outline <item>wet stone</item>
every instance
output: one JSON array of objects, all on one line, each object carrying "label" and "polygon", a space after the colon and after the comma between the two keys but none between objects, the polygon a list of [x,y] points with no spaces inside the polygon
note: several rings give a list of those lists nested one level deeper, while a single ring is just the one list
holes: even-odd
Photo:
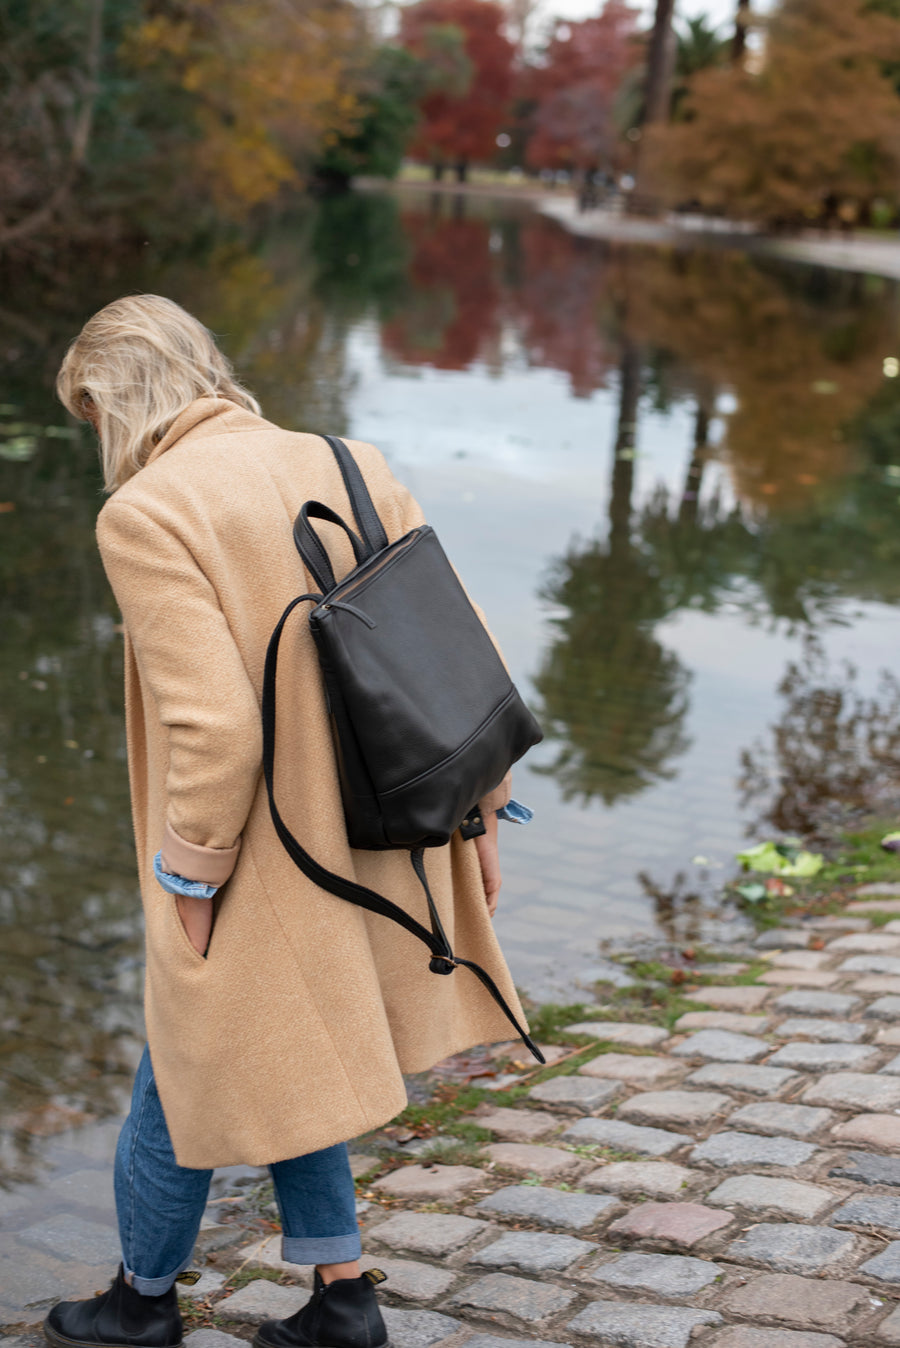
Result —
[{"label": "wet stone", "polygon": [[479,1126],[489,1130],[499,1137],[501,1141],[516,1142],[530,1142],[549,1135],[560,1128],[562,1121],[559,1117],[542,1111],[534,1110],[486,1107],[488,1108],[476,1110],[474,1117]]},{"label": "wet stone", "polygon": [[566,1326],[569,1331],[614,1348],[687,1348],[693,1334],[698,1327],[721,1324],[723,1318],[716,1312],[694,1310],[686,1307],[658,1306],[650,1304],[625,1304],[618,1302],[596,1301],[583,1310]]},{"label": "wet stone", "polygon": [[846,1043],[811,1043],[796,1041],[784,1045],[773,1054],[768,1062],[773,1066],[811,1072],[850,1070],[862,1070],[875,1067],[880,1057],[878,1050],[868,1046]]},{"label": "wet stone", "polygon": [[887,1283],[894,1285],[900,1284],[900,1241],[892,1241],[874,1257],[868,1260],[860,1266],[859,1272],[863,1273]]},{"label": "wet stone", "polygon": [[749,1036],[721,1030],[706,1029],[691,1035],[682,1043],[671,1050],[672,1055],[721,1062],[751,1062],[769,1052],[769,1046],[765,1041]]},{"label": "wet stone", "polygon": [[592,1270],[590,1276],[596,1281],[616,1287],[653,1293],[659,1296],[692,1296],[718,1279],[723,1270],[712,1262],[688,1256],[670,1255],[634,1251],[622,1255],[612,1263],[604,1264]]},{"label": "wet stone", "polygon": [[893,1114],[865,1113],[835,1126],[831,1131],[833,1136],[840,1141],[875,1147],[885,1150],[900,1150],[900,1118]]},{"label": "wet stone", "polygon": [[806,949],[809,942],[809,932],[802,929],[784,928],[773,928],[762,932],[756,937],[754,944],[757,949],[764,950],[772,950],[792,948]]},{"label": "wet stone", "polygon": [[407,1310],[382,1306],[381,1310],[385,1323],[391,1348],[427,1348],[448,1338],[462,1328],[460,1321],[445,1315],[425,1310]]},{"label": "wet stone", "polygon": [[779,1272],[815,1275],[823,1269],[852,1255],[858,1243],[851,1234],[824,1227],[802,1225],[791,1223],[759,1223],[749,1228],[745,1235],[728,1246],[727,1257],[736,1260],[762,1264]]},{"label": "wet stone", "polygon": [[[487,1146],[484,1152],[498,1167],[524,1174],[534,1174],[543,1179],[560,1178],[577,1170],[582,1163],[579,1157],[558,1147],[512,1143],[500,1143]],[[483,1181],[483,1173],[478,1171],[479,1177]]]},{"label": "wet stone", "polygon": [[619,1108],[617,1117],[649,1124],[668,1124],[686,1127],[700,1125],[717,1116],[727,1113],[734,1105],[729,1096],[715,1092],[670,1090],[666,1091],[644,1092],[633,1096]]},{"label": "wet stone", "polygon": [[479,1279],[454,1295],[446,1305],[450,1307],[464,1307],[487,1312],[505,1312],[520,1319],[531,1322],[540,1321],[562,1310],[575,1299],[576,1293],[549,1283],[540,1283],[501,1273],[494,1273]]},{"label": "wet stone", "polygon": [[823,1076],[807,1088],[802,1097],[804,1103],[838,1109],[877,1112],[887,1112],[900,1107],[900,1081],[880,1075],[874,1076],[846,1072]]},{"label": "wet stone", "polygon": [[833,1112],[826,1109],[772,1102],[754,1102],[740,1107],[728,1120],[732,1127],[746,1128],[771,1136],[783,1134],[803,1139],[815,1135],[834,1119]]},{"label": "wet stone", "polygon": [[634,1239],[655,1239],[690,1248],[703,1240],[712,1233],[730,1224],[734,1218],[701,1204],[686,1202],[644,1202],[609,1226],[608,1236],[624,1235]]},{"label": "wet stone", "polygon": [[618,1200],[608,1195],[600,1195],[573,1193],[542,1186],[519,1186],[504,1187],[477,1204],[477,1210],[489,1216],[496,1215],[524,1218],[545,1226],[580,1230],[590,1228],[603,1216],[619,1206]]},{"label": "wet stone", "polygon": [[824,1042],[858,1043],[867,1036],[867,1027],[855,1022],[837,1020],[795,1017],[785,1020],[774,1032],[779,1038],[792,1039],[803,1037]]},{"label": "wet stone", "polygon": [[865,1018],[892,1021],[900,1020],[900,996],[883,996],[870,1004],[863,1013]]},{"label": "wet stone", "polygon": [[560,1076],[534,1086],[529,1093],[529,1098],[543,1104],[566,1106],[588,1111],[600,1108],[614,1099],[623,1092],[624,1086],[621,1081],[609,1081],[593,1080],[578,1076]]},{"label": "wet stone", "polygon": [[785,1088],[797,1078],[797,1072],[787,1069],[751,1064],[710,1063],[697,1070],[687,1078],[685,1085],[700,1087],[714,1087],[760,1095],[772,1095]]},{"label": "wet stone", "polygon": [[729,1177],[707,1196],[706,1202],[715,1207],[741,1207],[753,1212],[773,1211],[789,1219],[810,1221],[834,1203],[837,1197],[833,1192],[808,1183],[754,1174]]},{"label": "wet stone", "polygon": [[746,1013],[758,1010],[771,994],[769,988],[747,985],[737,986],[708,986],[686,995],[686,1000],[697,1002],[715,1008]]},{"label": "wet stone", "polygon": [[397,1170],[377,1181],[372,1187],[391,1196],[410,1199],[452,1200],[461,1197],[472,1188],[480,1186],[484,1179],[483,1172],[475,1167],[467,1166],[439,1165],[430,1170],[418,1164]]},{"label": "wet stone", "polygon": [[369,1237],[392,1248],[402,1249],[437,1258],[454,1252],[462,1247],[487,1228],[486,1222],[454,1214],[403,1212],[389,1218],[384,1222],[370,1230]]},{"label": "wet stone", "polygon": [[117,1232],[112,1226],[102,1225],[72,1214],[64,1213],[41,1221],[20,1232],[19,1238],[25,1243],[38,1246],[63,1259],[72,1259],[91,1265],[117,1264],[121,1256],[120,1245]]},{"label": "wet stone", "polygon": [[844,1340],[826,1334],[755,1328],[748,1326],[731,1326],[709,1341],[709,1348],[845,1348]]},{"label": "wet stone", "polygon": [[596,1022],[581,1022],[565,1027],[564,1034],[589,1035],[594,1038],[609,1042],[625,1044],[633,1047],[654,1048],[670,1037],[669,1032],[656,1026],[636,1023],[594,1021]]},{"label": "wet stone", "polygon": [[815,1145],[785,1137],[772,1136],[764,1137],[751,1133],[722,1131],[713,1135],[694,1149],[689,1158],[692,1164],[703,1163],[722,1168],[749,1166],[765,1166],[794,1167],[804,1164],[817,1152]]},{"label": "wet stone", "polygon": [[850,1152],[838,1166],[828,1172],[829,1177],[845,1178],[869,1185],[883,1185],[900,1186],[900,1159],[863,1152]]},{"label": "wet stone", "polygon": [[712,1029],[755,1035],[763,1033],[768,1025],[768,1018],[764,1016],[746,1015],[736,1012],[714,1011],[704,1012],[686,1012],[675,1022],[674,1030],[679,1033],[693,1030]]},{"label": "wet stone", "polygon": [[282,1286],[267,1279],[258,1279],[247,1284],[225,1300],[217,1303],[216,1312],[229,1320],[257,1324],[269,1319],[279,1320],[291,1316],[304,1306],[310,1297],[309,1291],[299,1287]]},{"label": "wet stone", "polygon": [[565,1141],[582,1145],[594,1144],[616,1150],[654,1157],[666,1155],[690,1141],[684,1135],[661,1129],[641,1127],[615,1119],[581,1119],[562,1135]]},{"label": "wet stone", "polygon": [[604,1079],[614,1079],[630,1085],[652,1086],[661,1085],[680,1078],[686,1071],[685,1065],[672,1057],[610,1053],[598,1056],[578,1068],[579,1075]]},{"label": "wet stone", "polygon": [[806,1279],[795,1274],[764,1274],[745,1285],[733,1289],[723,1298],[722,1307],[742,1316],[798,1325],[814,1329],[833,1329],[843,1332],[849,1328],[848,1317],[869,1309],[869,1290],[853,1283],[822,1278]]},{"label": "wet stone", "polygon": [[843,1017],[850,1013],[860,1003],[860,998],[847,994],[798,990],[779,995],[773,1005],[778,1011],[803,1015],[838,1016]]},{"label": "wet stone", "polygon": [[390,1293],[410,1301],[427,1302],[446,1293],[457,1279],[456,1272],[415,1261],[367,1256],[361,1260],[362,1269],[378,1268],[386,1274],[389,1280],[385,1287]]},{"label": "wet stone", "polygon": [[509,1232],[474,1254],[468,1262],[488,1267],[501,1268],[513,1266],[527,1274],[538,1274],[549,1271],[563,1271],[578,1259],[596,1252],[596,1244],[570,1236],[545,1232]]},{"label": "wet stone", "polygon": [[610,1163],[581,1178],[580,1183],[589,1189],[598,1189],[622,1194],[639,1193],[656,1198],[677,1196],[693,1177],[694,1172],[683,1166],[663,1161],[624,1161]]},{"label": "wet stone", "polygon": [[830,1221],[831,1226],[845,1226],[886,1233],[892,1236],[900,1237],[900,1197],[863,1194],[850,1199],[839,1207],[831,1216]]}]

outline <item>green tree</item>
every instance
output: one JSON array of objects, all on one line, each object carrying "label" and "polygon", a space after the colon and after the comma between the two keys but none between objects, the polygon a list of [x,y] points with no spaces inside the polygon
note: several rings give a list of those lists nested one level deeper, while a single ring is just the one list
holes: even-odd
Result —
[{"label": "green tree", "polygon": [[366,174],[388,178],[396,176],[418,121],[417,105],[432,77],[427,64],[407,50],[390,45],[377,48],[370,66],[358,78],[356,125],[346,132],[326,132],[323,148],[314,165],[314,174],[321,181],[331,186],[345,188],[354,176]]}]

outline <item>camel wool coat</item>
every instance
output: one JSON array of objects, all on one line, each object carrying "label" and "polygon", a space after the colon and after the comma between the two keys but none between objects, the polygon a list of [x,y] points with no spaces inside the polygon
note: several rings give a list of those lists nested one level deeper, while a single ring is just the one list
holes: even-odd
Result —
[{"label": "camel wool coat", "polygon": [[[351,519],[340,471],[328,445],[315,435],[284,431],[228,400],[204,398],[185,409],[134,476],[111,496],[99,514],[97,535],[102,558],[124,620],[126,716],[131,797],[146,934],[145,1024],[159,1092],[179,1165],[195,1168],[276,1162],[347,1140],[390,1120],[407,1103],[402,1073],[416,1072],[474,1044],[509,1038],[510,1024],[478,980],[465,968],[443,977],[429,973],[427,948],[397,925],[322,891],[295,867],[273,832],[261,769],[261,691],[266,644],[286,604],[314,587],[291,539],[293,520],[306,499],[320,499]],[[288,622],[279,657],[276,798],[287,825],[324,867],[385,893],[427,925],[425,898],[405,851],[369,852],[349,849],[316,653],[302,605]],[[442,921],[457,953],[482,963],[518,1016],[520,1007],[487,911],[475,845],[456,834],[449,845],[426,852],[427,873]],[[171,897],[154,878],[153,857],[161,848],[165,870],[222,886],[215,898],[215,922],[206,958],[191,946]],[[424,520],[419,508],[372,445],[350,442],[391,542]],[[321,527],[340,577],[353,567],[353,555],[342,532],[327,523]],[[481,805],[495,809],[509,798],[508,780]]]}]

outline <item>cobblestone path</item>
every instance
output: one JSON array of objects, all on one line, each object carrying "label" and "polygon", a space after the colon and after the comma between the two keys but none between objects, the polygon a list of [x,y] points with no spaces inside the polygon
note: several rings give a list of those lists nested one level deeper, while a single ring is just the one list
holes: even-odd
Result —
[{"label": "cobblestone path", "polygon": [[[900,911],[900,901],[874,897],[850,904],[846,913],[763,933],[741,963],[715,965],[717,981],[685,994],[698,1008],[683,1014],[671,1030],[642,1021],[612,1020],[610,1004],[598,1004],[599,1018],[569,1028],[604,1045],[508,1104],[486,1098],[469,1118],[493,1137],[465,1165],[422,1159],[396,1168],[397,1149],[353,1158],[357,1171],[370,1178],[360,1205],[366,1263],[389,1275],[380,1292],[393,1348],[614,1345],[633,1348],[831,1348],[900,1344],[900,918],[876,928],[866,910]],[[280,1262],[278,1236],[211,1224],[206,1249],[221,1228],[239,1242],[217,1253],[191,1294],[210,1326],[189,1333],[191,1348],[236,1348],[261,1319],[293,1313],[308,1296],[309,1271]],[[747,955],[766,964],[753,983],[729,981],[727,973],[747,968]],[[36,1342],[33,1333],[18,1331],[21,1344]]]}]

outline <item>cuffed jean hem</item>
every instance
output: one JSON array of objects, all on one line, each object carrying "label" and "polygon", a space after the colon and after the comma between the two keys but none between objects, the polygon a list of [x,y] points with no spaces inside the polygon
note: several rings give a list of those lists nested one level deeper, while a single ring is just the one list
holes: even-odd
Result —
[{"label": "cuffed jean hem", "polygon": [[190,1259],[183,1263],[172,1274],[156,1278],[143,1278],[133,1273],[123,1260],[123,1268],[126,1282],[141,1295],[148,1296],[159,1296],[168,1291],[175,1283],[180,1273],[190,1265]]},{"label": "cuffed jean hem", "polygon": [[282,1257],[286,1262],[302,1265],[319,1265],[350,1262],[359,1259],[361,1255],[361,1239],[358,1231],[351,1234],[329,1237],[298,1237],[282,1236]]}]

